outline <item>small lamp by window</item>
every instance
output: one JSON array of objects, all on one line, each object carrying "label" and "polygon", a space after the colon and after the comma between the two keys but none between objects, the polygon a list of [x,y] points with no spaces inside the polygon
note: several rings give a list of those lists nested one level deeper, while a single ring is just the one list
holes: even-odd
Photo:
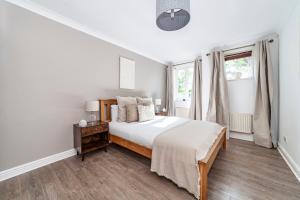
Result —
[{"label": "small lamp by window", "polygon": [[86,104],[86,111],[90,112],[90,119],[89,121],[93,123],[94,122],[98,119],[97,118],[95,112],[98,112],[99,110],[99,101],[88,101]]},{"label": "small lamp by window", "polygon": [[155,99],[156,113],[160,112],[161,100],[162,99]]}]

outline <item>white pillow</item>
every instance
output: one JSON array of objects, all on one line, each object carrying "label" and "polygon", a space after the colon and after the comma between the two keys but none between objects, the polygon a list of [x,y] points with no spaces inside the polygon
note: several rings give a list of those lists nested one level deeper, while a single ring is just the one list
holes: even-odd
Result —
[{"label": "white pillow", "polygon": [[147,105],[152,104],[153,104],[152,97],[140,98],[142,97],[137,97],[136,100],[137,98],[137,103],[140,104],[149,104]]},{"label": "white pillow", "polygon": [[113,121],[113,122],[118,120],[118,105],[111,105],[111,121]]},{"label": "white pillow", "polygon": [[154,106],[155,105],[151,104],[149,105],[139,105],[137,106],[138,108],[139,122],[147,121],[149,120],[153,120],[155,115]]}]

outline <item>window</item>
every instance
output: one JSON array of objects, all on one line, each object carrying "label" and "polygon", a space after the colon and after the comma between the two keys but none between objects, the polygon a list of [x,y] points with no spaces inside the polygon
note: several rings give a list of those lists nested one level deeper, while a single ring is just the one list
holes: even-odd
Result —
[{"label": "window", "polygon": [[192,90],[193,78],[193,68],[194,64],[192,63],[188,63],[190,64],[186,64],[180,65],[175,67],[174,75],[175,83],[175,95],[176,101],[185,101],[189,102],[191,99]]},{"label": "window", "polygon": [[225,56],[225,71],[227,80],[233,80],[248,79],[252,79],[253,77],[253,72],[252,57],[252,53],[250,50],[249,52],[245,52],[231,55]]}]

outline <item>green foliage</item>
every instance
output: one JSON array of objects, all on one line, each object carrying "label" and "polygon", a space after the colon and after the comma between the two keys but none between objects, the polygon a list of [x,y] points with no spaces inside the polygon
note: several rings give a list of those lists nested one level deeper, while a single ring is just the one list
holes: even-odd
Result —
[{"label": "green foliage", "polygon": [[194,68],[187,68],[185,69],[181,69],[177,71],[177,90],[178,98],[185,99],[189,98],[191,97],[192,87],[193,69]]},{"label": "green foliage", "polygon": [[228,80],[232,80],[236,79],[237,74],[240,74],[242,79],[244,78],[248,78],[252,77],[253,73],[252,68],[250,63],[251,57],[245,57],[247,58],[243,58],[231,60],[225,62],[225,70],[227,77]]}]

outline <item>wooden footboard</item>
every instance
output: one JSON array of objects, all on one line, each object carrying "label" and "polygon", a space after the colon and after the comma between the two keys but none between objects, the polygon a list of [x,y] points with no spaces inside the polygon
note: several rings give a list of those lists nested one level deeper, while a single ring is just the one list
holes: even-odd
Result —
[{"label": "wooden footboard", "polygon": [[199,199],[202,200],[207,200],[208,198],[208,174],[211,168],[213,163],[216,158],[218,153],[221,148],[224,150],[226,149],[226,128],[223,128],[220,135],[219,135],[217,139],[208,153],[205,158],[198,162],[200,174],[200,195]]},{"label": "wooden footboard", "polygon": [[[207,200],[208,196],[208,187],[207,189],[208,174],[211,168],[213,163],[216,158],[218,153],[221,148],[224,150],[226,149],[226,128],[223,128],[221,132],[211,148],[205,158],[198,162],[200,175],[200,195],[199,199],[202,200]],[[110,133],[110,141],[121,146],[137,153],[151,159],[152,154],[152,150],[150,149],[122,138],[114,135]],[[101,121],[109,121],[111,120],[110,109],[111,105],[117,104],[117,103],[116,99],[111,99],[107,100],[99,100],[100,102],[100,117]]]}]

